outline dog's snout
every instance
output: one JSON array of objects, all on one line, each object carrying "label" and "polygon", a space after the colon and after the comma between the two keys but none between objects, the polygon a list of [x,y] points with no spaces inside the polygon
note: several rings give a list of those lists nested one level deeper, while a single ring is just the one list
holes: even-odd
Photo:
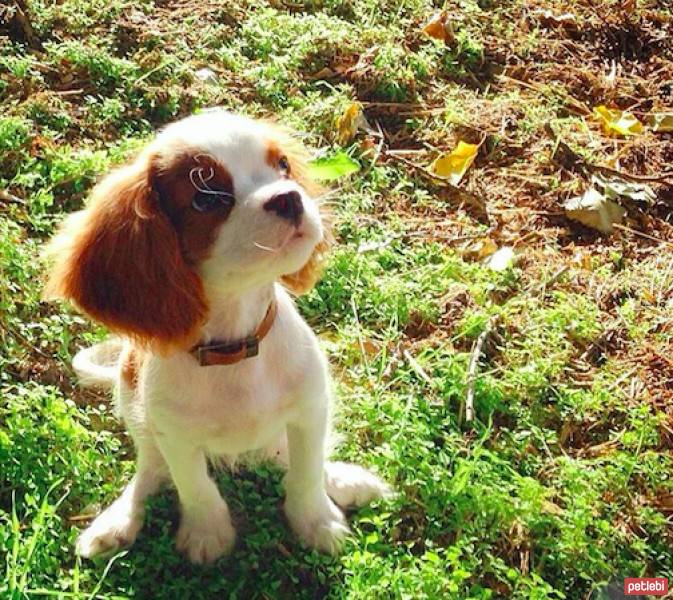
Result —
[{"label": "dog's snout", "polygon": [[304,210],[300,194],[296,191],[290,191],[275,195],[264,204],[264,209],[270,211],[274,212],[281,217],[289,220],[295,223],[298,223]]}]

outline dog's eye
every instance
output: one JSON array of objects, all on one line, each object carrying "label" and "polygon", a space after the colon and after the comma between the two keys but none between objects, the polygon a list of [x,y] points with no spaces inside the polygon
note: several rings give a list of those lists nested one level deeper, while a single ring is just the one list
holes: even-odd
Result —
[{"label": "dog's eye", "polygon": [[220,208],[232,207],[235,202],[235,199],[233,195],[224,192],[220,193],[215,193],[197,192],[192,201],[192,207],[199,212],[206,212]]},{"label": "dog's eye", "polygon": [[289,174],[290,170],[289,160],[284,156],[279,159],[278,164],[279,169],[285,173],[285,174]]}]

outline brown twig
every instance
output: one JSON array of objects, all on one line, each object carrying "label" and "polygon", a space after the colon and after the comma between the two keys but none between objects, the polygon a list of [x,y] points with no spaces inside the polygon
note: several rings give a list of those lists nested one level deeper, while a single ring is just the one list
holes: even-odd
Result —
[{"label": "brown twig", "polygon": [[0,188],[0,202],[8,202],[17,204],[26,205],[27,203],[26,201],[12,194],[6,190]]},{"label": "brown twig", "polygon": [[437,176],[431,172],[424,166],[398,155],[390,154],[385,154],[395,160],[411,167],[421,174],[435,185],[440,181],[442,186],[446,187],[455,193],[461,198],[465,200],[469,205],[478,210],[485,216],[488,223],[492,223],[485,200],[479,197],[475,194],[453,184],[444,178]]},{"label": "brown twig", "polygon": [[[554,151],[551,157],[553,161],[557,152],[560,149],[567,162],[581,170],[585,175],[596,172],[614,176],[627,180],[639,182],[660,182],[669,180],[673,181],[673,171],[650,175],[638,175],[625,172],[602,165],[597,165],[587,161],[573,150],[568,144],[561,140],[552,127],[550,123],[546,123],[544,128],[547,133],[556,143]],[[562,163],[562,166],[568,168],[569,165]]]},{"label": "brown twig", "polygon": [[544,297],[546,295],[548,288],[554,285],[569,269],[569,265],[564,265],[556,271],[548,280],[545,280],[539,288],[538,292],[540,296]]},{"label": "brown twig", "polygon": [[650,235],[635,229],[623,225],[617,224],[612,225],[617,229],[631,233],[657,243],[665,245],[673,248],[673,243],[667,240],[663,240]]},{"label": "brown twig", "polygon": [[589,163],[585,163],[590,170],[602,172],[601,173],[614,175],[623,179],[639,182],[658,182],[670,180],[673,180],[673,171],[667,171],[659,174],[647,175],[642,175],[632,174],[605,166],[601,165],[594,165]]},{"label": "brown twig", "polygon": [[[562,97],[567,110],[580,116],[590,115],[591,111],[585,104],[569,95],[570,94],[566,94]],[[552,93],[552,91],[544,84],[540,84],[536,82],[526,82],[515,78],[505,74],[501,74],[498,79],[508,80],[521,86],[545,95]]]}]

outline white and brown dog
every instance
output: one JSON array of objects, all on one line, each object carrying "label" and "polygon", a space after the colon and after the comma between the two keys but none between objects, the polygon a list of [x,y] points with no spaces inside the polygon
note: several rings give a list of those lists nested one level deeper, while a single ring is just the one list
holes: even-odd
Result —
[{"label": "white and brown dog", "polygon": [[194,562],[211,562],[232,549],[235,537],[228,507],[208,473],[208,457],[232,458],[258,449],[287,467],[285,513],[294,531],[308,546],[335,553],[349,531],[339,506],[360,505],[390,493],[387,484],[355,464],[325,462],[326,442],[329,426],[330,383],[327,365],[314,334],[299,315],[287,290],[301,294],[315,283],[328,235],[304,167],[301,147],[275,126],[214,109],[167,126],[133,163],[110,174],[95,189],[87,208],[69,217],[49,248],[54,261],[45,295],[64,298],[120,336],[80,352],[72,364],[85,384],[114,386],[119,410],[137,448],[137,472],[125,490],[79,537],[76,550],[86,558],[132,543],[142,526],[145,499],[169,478],[177,489],[183,511],[176,544]]}]

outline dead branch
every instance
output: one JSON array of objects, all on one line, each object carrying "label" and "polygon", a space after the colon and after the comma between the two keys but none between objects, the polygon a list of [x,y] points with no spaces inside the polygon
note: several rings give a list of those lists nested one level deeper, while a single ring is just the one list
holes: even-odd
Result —
[{"label": "dead branch", "polygon": [[416,374],[427,384],[432,388],[436,387],[434,382],[422,367],[408,351],[409,350],[403,349],[403,355],[409,365]]},{"label": "dead branch", "polygon": [[17,204],[26,205],[27,203],[26,201],[12,194],[8,191],[4,189],[0,188],[0,202],[4,202]]},{"label": "dead branch", "polygon": [[471,423],[474,418],[474,402],[475,384],[478,377],[478,367],[485,341],[491,333],[495,324],[495,317],[492,317],[487,323],[484,329],[478,337],[473,347],[471,354],[468,368],[467,389],[465,404],[465,423]]},{"label": "dead branch", "polygon": [[393,154],[386,153],[385,154],[394,160],[402,163],[412,168],[436,186],[442,186],[448,189],[467,204],[473,208],[483,216],[490,226],[492,222],[491,217],[489,213],[487,203],[485,199],[481,198],[475,194],[457,186],[451,183],[446,179],[438,176],[429,171],[425,166],[416,163],[401,156]]},{"label": "dead branch", "polygon": [[617,224],[612,225],[617,229],[628,232],[643,238],[657,243],[663,245],[673,248],[673,243],[667,240],[663,240],[650,235],[644,232],[623,225]]}]

